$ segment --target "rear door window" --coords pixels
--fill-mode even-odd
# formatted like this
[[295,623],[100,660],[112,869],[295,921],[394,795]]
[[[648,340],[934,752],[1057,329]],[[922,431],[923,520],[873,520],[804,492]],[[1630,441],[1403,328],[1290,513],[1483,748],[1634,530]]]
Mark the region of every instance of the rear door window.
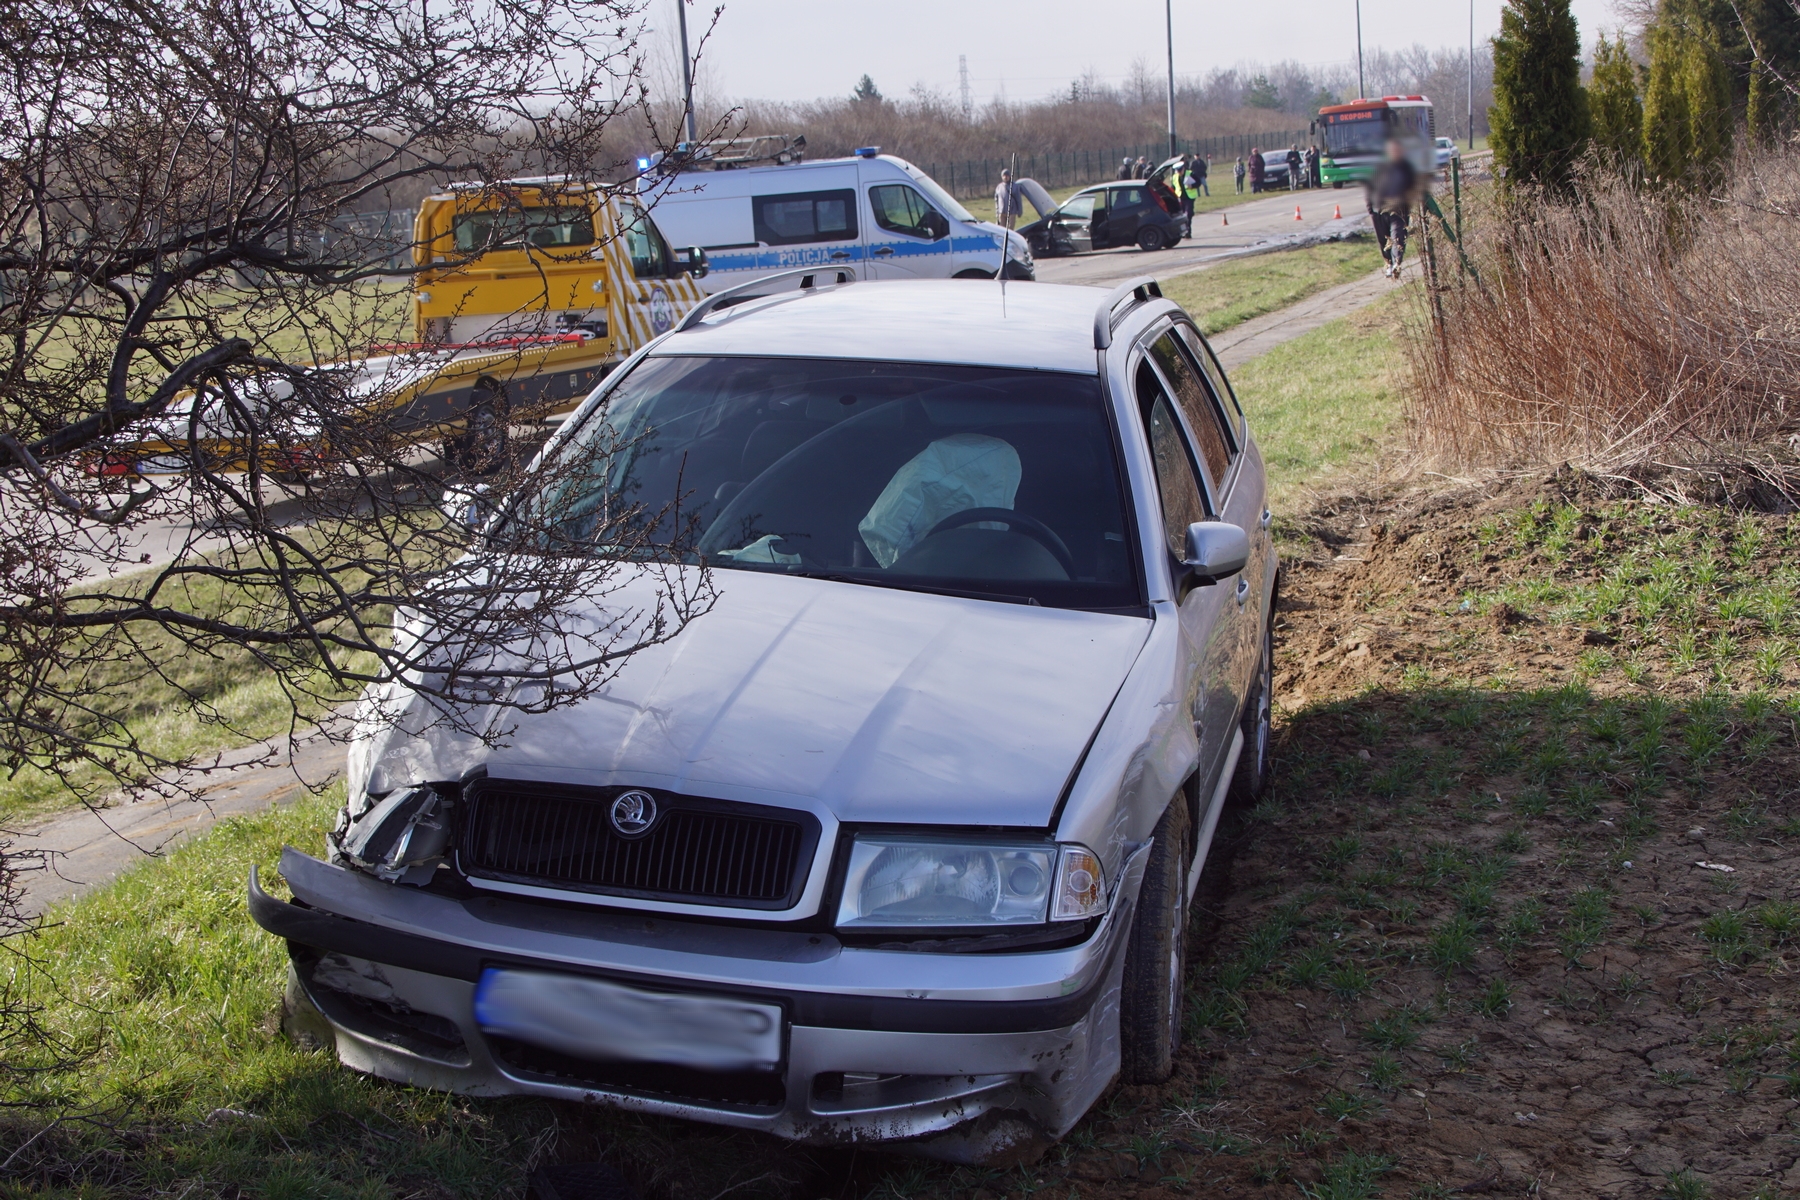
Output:
[[1176,324],[1176,331],[1199,365],[1210,383],[1231,428],[1235,445],[1240,451],[1246,443],[1245,417],[1232,387],[1216,356],[1197,330],[1185,324]]
[[854,240],[857,236],[855,193],[850,189],[753,197],[754,233],[760,242],[770,245],[784,245]]
[[1173,392],[1176,401],[1187,418],[1198,452],[1212,481],[1222,486],[1230,467],[1232,449],[1220,414],[1209,389],[1196,367],[1171,333],[1164,333],[1151,344],[1149,351]]
[[1170,553],[1179,560],[1185,556],[1187,528],[1190,524],[1205,520],[1208,515],[1201,488],[1174,407],[1159,377],[1147,361],[1142,361],[1137,372],[1137,394],[1157,480],[1165,538]]

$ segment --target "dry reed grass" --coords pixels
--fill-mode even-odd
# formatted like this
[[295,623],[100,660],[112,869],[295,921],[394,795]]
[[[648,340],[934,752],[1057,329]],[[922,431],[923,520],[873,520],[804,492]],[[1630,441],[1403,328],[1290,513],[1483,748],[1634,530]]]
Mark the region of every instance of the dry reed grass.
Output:
[[1698,469],[1709,476],[1732,464],[1772,485],[1789,507],[1795,502],[1795,447],[1783,444],[1800,429],[1800,145],[1739,160],[1731,183],[1714,196],[1681,196],[1651,192],[1597,169],[1587,172],[1579,205],[1528,197],[1478,200],[1467,239],[1473,277],[1438,243],[1441,287],[1433,298],[1434,316],[1416,323],[1408,340],[1411,364],[1409,427],[1422,458],[1453,469],[1526,468],[1568,462],[1599,474],[1680,476]]

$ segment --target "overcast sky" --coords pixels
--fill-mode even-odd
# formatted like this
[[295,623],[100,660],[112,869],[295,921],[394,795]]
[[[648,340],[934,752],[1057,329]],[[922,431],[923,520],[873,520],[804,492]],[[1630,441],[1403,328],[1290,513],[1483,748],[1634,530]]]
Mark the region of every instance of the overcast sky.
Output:
[[[1135,57],[1144,57],[1160,73],[1165,56],[1163,0],[885,0],[723,0],[724,11],[706,55],[706,74],[719,95],[798,101],[847,92],[865,71],[886,94],[899,97],[918,82],[957,95],[959,55],[966,55],[974,98],[979,105],[1001,92],[1011,99],[1034,99],[1065,89],[1072,79],[1091,69],[1110,83],[1125,78]],[[1356,41],[1355,0],[1173,0],[1176,74],[1198,74],[1239,62],[1293,59],[1307,64],[1354,63]],[[1465,45],[1470,31],[1467,0],[1361,0],[1364,47]],[[1587,52],[1598,32],[1618,24],[1611,0],[1572,0]],[[1500,0],[1474,0],[1475,36],[1480,41],[1498,31]],[[689,7],[690,31],[696,38],[718,0],[698,0]],[[649,18],[672,26],[675,0],[650,0]]]

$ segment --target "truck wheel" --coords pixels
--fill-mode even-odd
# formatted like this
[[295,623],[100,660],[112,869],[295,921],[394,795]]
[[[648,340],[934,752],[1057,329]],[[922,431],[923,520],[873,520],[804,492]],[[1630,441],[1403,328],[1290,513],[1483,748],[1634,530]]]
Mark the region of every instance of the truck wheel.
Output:
[[1177,795],[1157,825],[1126,950],[1120,1005],[1121,1071],[1126,1083],[1142,1084],[1163,1082],[1171,1075],[1181,1036],[1186,967],[1187,868],[1191,838],[1191,815],[1185,795]]
[[1231,796],[1234,801],[1252,803],[1262,796],[1269,784],[1272,734],[1273,638],[1274,604],[1270,605],[1261,635],[1260,658],[1252,694],[1248,699],[1242,721],[1244,743],[1231,784]]
[[459,473],[470,476],[488,476],[500,470],[509,459],[510,445],[509,421],[510,410],[504,390],[497,385],[483,386],[489,383],[485,378],[476,387],[467,414],[463,431],[446,439],[443,450],[445,463]]
[[1163,249],[1168,244],[1167,239],[1162,230],[1154,226],[1149,226],[1139,230],[1136,241],[1140,249],[1147,252],[1153,252]]

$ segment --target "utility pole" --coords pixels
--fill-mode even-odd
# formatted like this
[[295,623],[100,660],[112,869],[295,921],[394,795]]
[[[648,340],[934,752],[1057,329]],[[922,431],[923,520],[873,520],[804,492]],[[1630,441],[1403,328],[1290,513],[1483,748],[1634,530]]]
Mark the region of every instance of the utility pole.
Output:
[[1360,15],[1360,0],[1356,0],[1355,10],[1356,20],[1357,66],[1358,72],[1358,99],[1366,98],[1367,94],[1364,76],[1362,34]]
[[1468,149],[1472,152],[1474,148],[1473,121],[1474,59],[1474,0],[1470,0],[1469,15],[1469,44],[1467,98],[1467,129]]
[[972,122],[972,96],[966,55],[959,55],[960,98],[963,115],[965,122]]
[[692,73],[685,11],[687,0],[676,0],[679,20],[681,60],[684,90],[686,135],[690,146],[697,142],[696,122],[693,99]]
[[1167,89],[1167,115],[1169,144],[1168,148],[1169,156],[1174,157],[1178,152],[1175,110],[1175,81],[1173,64],[1172,11],[1172,0],[1165,0],[1165,8],[1168,66]]

